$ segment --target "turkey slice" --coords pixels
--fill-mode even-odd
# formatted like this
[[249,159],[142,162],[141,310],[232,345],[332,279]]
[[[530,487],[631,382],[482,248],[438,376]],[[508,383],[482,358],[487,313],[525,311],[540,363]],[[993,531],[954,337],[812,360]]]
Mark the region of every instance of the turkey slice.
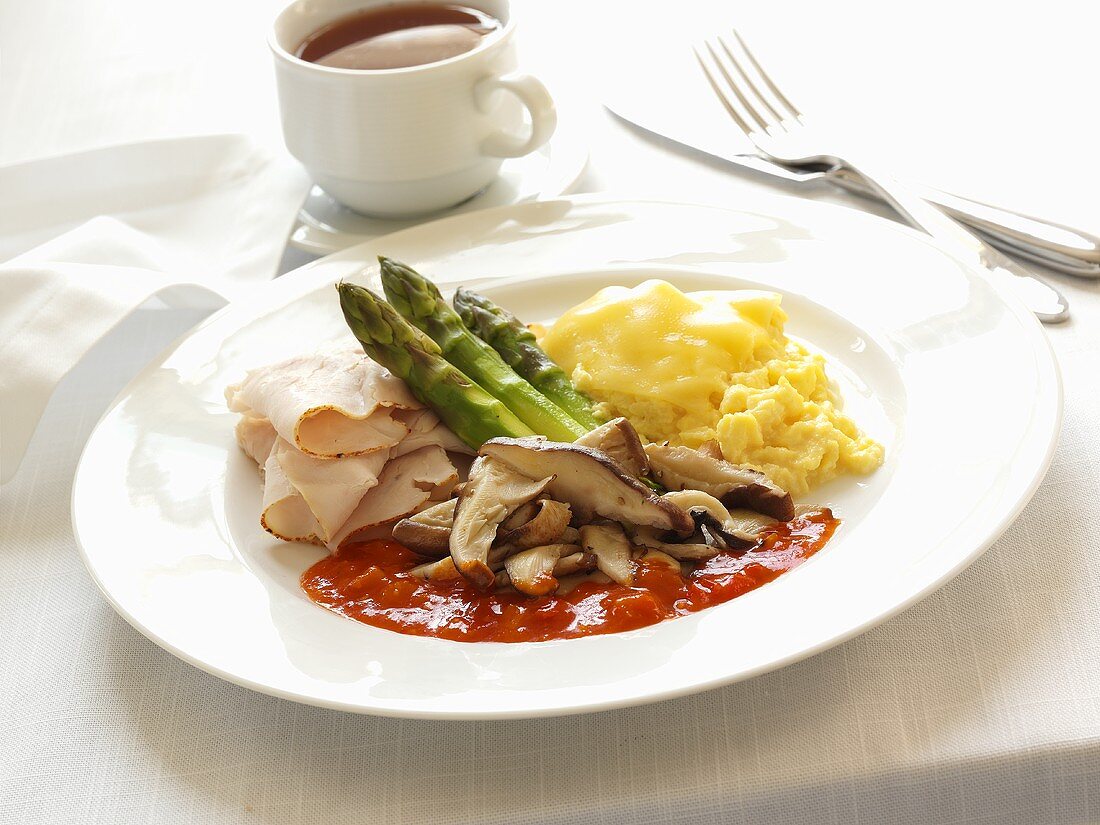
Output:
[[281,437],[304,452],[322,457],[356,455],[389,450],[410,432],[405,423],[394,416],[396,410],[422,408],[403,382],[359,351],[342,348],[301,356],[250,371],[241,383],[227,387],[226,396],[230,409],[258,418],[267,418]]
[[424,447],[432,445],[438,446],[449,452],[474,455],[475,451],[470,448],[455,435],[453,431],[442,422],[435,413],[428,409],[400,410],[394,413],[394,417],[404,423],[409,429],[408,435],[392,449],[391,457],[396,458]]
[[266,462],[278,437],[274,428],[267,419],[246,414],[239,419],[236,425],[235,432],[238,443],[242,450],[262,468]]
[[389,454],[383,451],[337,459],[323,459],[303,453],[281,438],[275,444],[272,453],[288,483],[301,497],[315,518],[319,528],[317,535],[324,542],[328,543],[356,508],[366,493],[378,484]]
[[284,473],[273,450],[264,466],[264,494],[260,521],[264,529],[283,540],[322,543],[319,537],[322,529],[303,498],[291,484]]
[[377,485],[364,496],[347,521],[328,545],[333,550],[350,537],[381,524],[405,517],[415,512],[435,495],[448,490],[458,481],[457,471],[441,447],[429,445],[389,461],[382,472]]

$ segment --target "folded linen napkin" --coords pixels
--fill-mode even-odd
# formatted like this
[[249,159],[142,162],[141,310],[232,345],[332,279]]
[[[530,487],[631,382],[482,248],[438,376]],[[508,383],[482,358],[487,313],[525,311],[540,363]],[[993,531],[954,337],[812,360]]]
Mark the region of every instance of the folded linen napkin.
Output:
[[53,389],[92,346],[136,308],[154,296],[169,305],[215,309],[253,285],[274,276],[297,211],[310,184],[293,162],[264,152],[241,135],[214,135],[131,144],[0,168],[0,267],[0,484],[10,480],[17,468]]

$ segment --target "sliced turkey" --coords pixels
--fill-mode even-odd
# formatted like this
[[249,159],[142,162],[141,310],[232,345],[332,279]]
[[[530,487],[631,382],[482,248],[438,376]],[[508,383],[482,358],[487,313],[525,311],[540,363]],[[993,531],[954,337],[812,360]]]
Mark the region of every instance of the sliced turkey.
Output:
[[426,446],[439,446],[448,452],[474,455],[473,451],[463,442],[430,410],[425,408],[416,410],[399,410],[394,413],[394,418],[402,422],[409,428],[409,433],[391,450],[391,457],[395,458]]
[[399,410],[416,410],[422,407],[403,382],[358,350],[339,348],[301,356],[250,371],[241,383],[227,387],[226,396],[230,409],[252,417],[268,419],[281,437],[304,452],[323,457],[355,455],[387,450],[396,445],[409,433],[410,428],[394,414]]
[[262,468],[265,464],[277,439],[278,435],[271,423],[265,418],[249,415],[244,415],[239,419],[235,428],[235,433],[238,443],[242,450]]
[[264,529],[281,539],[288,541],[300,541],[320,543],[321,528],[316,519],[303,498],[287,479],[273,451],[264,465],[264,493],[260,521]]
[[319,538],[326,544],[331,543],[367,493],[380,483],[380,477],[387,462],[387,455],[384,451],[335,460],[318,458],[296,449],[283,439],[279,439],[271,452],[289,483],[303,498],[320,526]]
[[370,528],[405,517],[415,512],[442,490],[449,491],[458,480],[457,472],[442,448],[437,446],[427,446],[387,462],[376,485],[363,497],[342,527],[328,544],[331,549],[335,549],[349,538]]

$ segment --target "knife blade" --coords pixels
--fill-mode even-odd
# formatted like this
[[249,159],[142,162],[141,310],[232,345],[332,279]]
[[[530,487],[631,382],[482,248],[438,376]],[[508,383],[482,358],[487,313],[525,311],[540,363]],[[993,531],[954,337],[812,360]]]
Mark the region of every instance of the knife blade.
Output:
[[[910,188],[957,220],[973,229],[1003,252],[1039,263],[1058,271],[1084,278],[1100,278],[1100,238],[1075,229],[947,193],[928,187],[909,184]],[[713,158],[725,161],[747,170],[793,184],[820,182],[831,183],[856,194],[877,200],[877,196],[858,179],[843,171],[824,167],[810,170],[792,168],[777,164],[751,153],[742,153],[728,148],[718,140],[694,133],[690,125],[679,119],[662,120],[659,116],[622,100],[604,98],[604,104],[615,116],[647,132]]]

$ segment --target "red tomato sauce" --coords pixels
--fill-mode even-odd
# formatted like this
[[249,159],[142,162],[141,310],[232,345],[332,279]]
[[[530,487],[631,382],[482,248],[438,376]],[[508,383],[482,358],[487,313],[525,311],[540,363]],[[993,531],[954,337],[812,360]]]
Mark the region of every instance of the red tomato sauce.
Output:
[[378,540],[350,544],[310,567],[301,577],[301,585],[311,600],[342,615],[374,626],[408,634],[462,641],[528,642],[570,638],[632,630],[728,601],[771,581],[802,562],[826,544],[840,522],[825,508],[768,528],[755,548],[738,553],[725,551],[702,563],[686,578],[660,562],[636,561],[634,584],[584,582],[566,594],[531,597],[515,592],[482,592],[464,580],[425,581],[407,573],[425,560],[394,541]]

